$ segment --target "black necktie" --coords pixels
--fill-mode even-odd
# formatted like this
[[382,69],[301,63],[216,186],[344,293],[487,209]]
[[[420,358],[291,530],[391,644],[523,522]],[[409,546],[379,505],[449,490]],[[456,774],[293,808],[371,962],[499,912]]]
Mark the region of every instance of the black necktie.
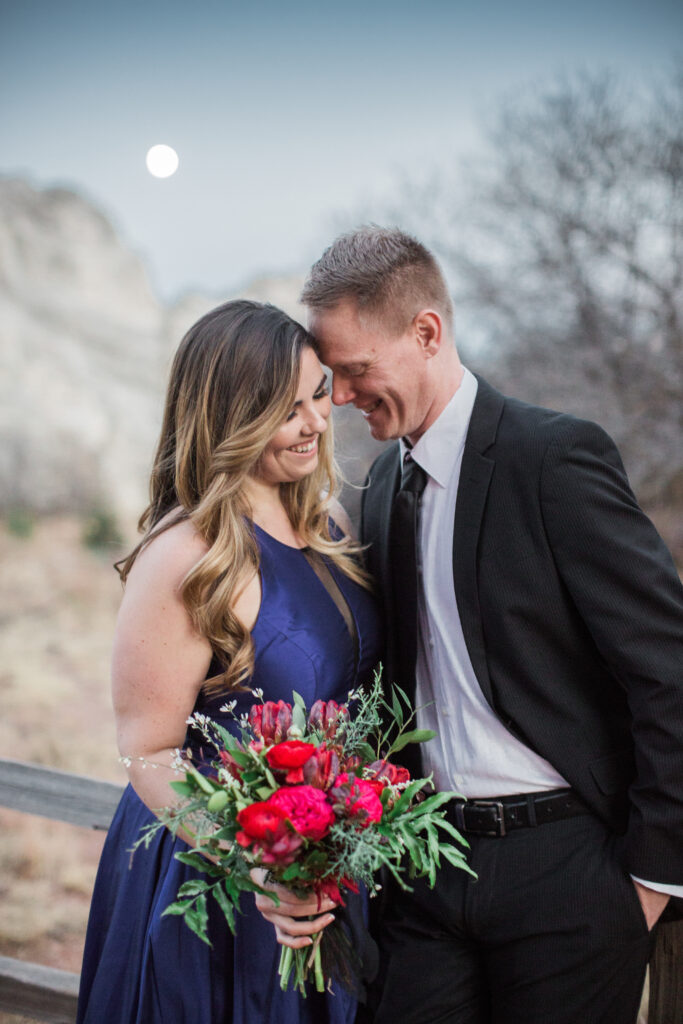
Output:
[[410,452],[405,453],[400,489],[394,499],[390,534],[393,582],[395,645],[397,661],[394,681],[406,689],[412,698],[415,688],[415,665],[417,649],[419,569],[418,546],[419,512],[422,494],[427,480],[427,474],[412,458]]

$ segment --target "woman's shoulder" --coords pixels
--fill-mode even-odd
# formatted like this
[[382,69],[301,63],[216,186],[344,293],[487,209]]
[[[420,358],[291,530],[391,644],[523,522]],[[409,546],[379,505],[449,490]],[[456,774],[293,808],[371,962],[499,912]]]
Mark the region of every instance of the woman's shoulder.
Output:
[[128,579],[128,585],[139,582],[148,583],[152,580],[160,587],[168,586],[174,590],[205,555],[210,548],[190,520],[183,520],[163,528],[144,545],[131,569]]

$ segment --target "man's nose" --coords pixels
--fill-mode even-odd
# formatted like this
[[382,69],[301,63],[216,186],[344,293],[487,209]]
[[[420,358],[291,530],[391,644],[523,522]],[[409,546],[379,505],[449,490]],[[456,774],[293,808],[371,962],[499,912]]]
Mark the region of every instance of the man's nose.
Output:
[[355,392],[350,384],[349,379],[335,373],[332,382],[332,400],[335,405],[339,406],[344,405],[352,401],[355,396]]

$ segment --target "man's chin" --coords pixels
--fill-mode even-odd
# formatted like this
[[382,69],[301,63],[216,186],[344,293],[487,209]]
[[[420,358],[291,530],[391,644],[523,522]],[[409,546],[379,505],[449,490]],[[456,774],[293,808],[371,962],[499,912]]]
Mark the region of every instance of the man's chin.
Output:
[[375,424],[368,422],[369,432],[374,440],[383,442],[397,439],[401,435],[391,431],[390,425],[382,424]]
[[386,441],[393,440],[401,436],[393,427],[395,426],[386,415],[386,410],[381,402],[376,409],[368,415],[362,415],[365,421],[369,431],[374,440],[381,441]]

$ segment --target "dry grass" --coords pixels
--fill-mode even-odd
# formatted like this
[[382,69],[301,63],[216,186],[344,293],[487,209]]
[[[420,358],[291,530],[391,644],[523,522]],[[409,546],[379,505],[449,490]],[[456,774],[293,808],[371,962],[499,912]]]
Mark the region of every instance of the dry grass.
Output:
[[[3,567],[0,588],[0,630],[2,635],[0,749],[3,756],[122,782],[126,775],[118,762],[109,692],[109,658],[120,587],[110,559],[101,558],[81,546],[81,525],[76,519],[64,518],[39,523],[31,539],[16,538],[0,528],[0,561]],[[91,891],[104,834],[0,809],[0,953],[78,972]],[[0,1014],[0,1019],[17,1023],[18,1017]]]

